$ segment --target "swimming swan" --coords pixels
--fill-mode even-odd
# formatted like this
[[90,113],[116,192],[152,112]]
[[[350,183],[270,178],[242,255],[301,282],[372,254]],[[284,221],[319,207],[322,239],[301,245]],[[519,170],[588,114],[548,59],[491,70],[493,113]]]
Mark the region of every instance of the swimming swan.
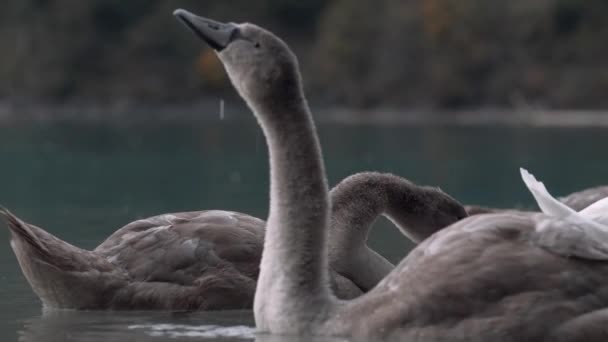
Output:
[[[12,234],[11,244],[27,280],[46,306],[61,308],[88,309],[130,309],[203,310],[248,308],[252,306],[262,249],[265,222],[242,213],[215,210],[167,214],[132,222],[114,233],[93,251],[86,251],[61,240],[35,226],[26,223],[5,210],[0,212],[7,218]],[[417,186],[396,175],[371,172],[363,172],[346,178],[333,189],[330,197],[334,203],[330,257],[335,264],[331,276],[332,287],[339,298],[353,298],[375,286],[395,266],[367,246],[367,234],[376,218],[383,213],[394,221],[401,231],[418,241],[465,216],[463,207],[448,195],[435,188]]]
[[442,338],[446,340],[525,341],[574,340],[584,334],[588,341],[597,336],[606,337],[608,294],[608,251],[604,254],[601,262],[588,260],[587,240],[565,241],[559,239],[548,245],[539,246],[537,242],[548,231],[569,232],[575,226],[569,222],[539,213],[519,213],[479,215],[459,221],[426,239],[372,290],[354,300],[344,301],[333,297],[328,284],[327,232],[329,227],[330,203],[320,147],[311,115],[303,93],[297,60],[285,43],[273,34],[252,24],[220,23],[177,9],[174,14],[201,38],[215,49],[237,91],[254,113],[266,137],[270,163],[270,209],[254,305],[255,324],[261,332],[291,335],[351,336],[373,340],[388,338],[403,340]]

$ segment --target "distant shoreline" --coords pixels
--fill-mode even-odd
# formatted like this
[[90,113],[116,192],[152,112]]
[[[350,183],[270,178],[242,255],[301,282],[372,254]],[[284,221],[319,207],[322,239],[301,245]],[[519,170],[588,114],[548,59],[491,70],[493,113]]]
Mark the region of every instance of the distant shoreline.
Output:
[[[311,105],[316,121],[320,123],[330,123],[350,125],[436,125],[477,126],[577,127],[608,127],[608,111],[590,110],[503,109],[493,108],[462,110],[450,110],[381,108],[365,109],[357,109]],[[13,104],[0,102],[0,124],[23,123],[58,123],[62,122],[89,123],[134,124],[149,122],[170,122],[224,120],[232,121],[253,120],[243,103],[232,100],[225,104],[224,113],[220,113],[220,99],[196,103],[178,104],[145,104],[119,103],[110,105],[74,104]]]
[[364,112],[360,115],[352,115],[353,110],[349,111],[345,109],[329,109],[330,121],[348,124],[380,124],[389,125],[393,124],[414,125],[446,125],[469,126],[517,126],[540,127],[608,127],[608,111],[576,110],[533,110],[499,109],[491,109],[455,110],[415,110],[405,109],[401,111],[394,109],[385,110],[381,109],[376,109],[366,112],[374,114],[368,115]]

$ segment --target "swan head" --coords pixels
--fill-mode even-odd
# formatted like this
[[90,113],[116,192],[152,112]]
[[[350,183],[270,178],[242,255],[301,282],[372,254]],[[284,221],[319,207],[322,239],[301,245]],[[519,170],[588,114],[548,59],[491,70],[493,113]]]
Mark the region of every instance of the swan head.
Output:
[[266,103],[272,103],[274,99],[280,98],[287,99],[296,96],[300,98],[301,89],[297,58],[282,40],[270,32],[253,24],[247,23],[240,24],[232,23],[223,23],[202,17],[182,9],[173,12],[177,18],[214,49],[225,68],[232,83],[242,97],[251,105]]
[[410,225],[417,228],[414,230],[408,230],[403,233],[409,236],[414,242],[420,242],[436,232],[468,216],[468,215],[463,205],[452,197],[438,188],[432,187],[424,186],[419,188],[419,191],[409,194],[402,191],[396,191],[390,196],[397,197],[389,201],[390,204],[387,213],[388,218],[400,227]]

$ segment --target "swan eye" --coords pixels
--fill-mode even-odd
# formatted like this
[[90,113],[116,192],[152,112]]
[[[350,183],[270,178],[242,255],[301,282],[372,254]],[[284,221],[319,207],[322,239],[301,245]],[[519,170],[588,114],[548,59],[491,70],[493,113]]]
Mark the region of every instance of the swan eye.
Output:
[[259,42],[255,42],[254,47],[256,48],[260,48],[260,43]]

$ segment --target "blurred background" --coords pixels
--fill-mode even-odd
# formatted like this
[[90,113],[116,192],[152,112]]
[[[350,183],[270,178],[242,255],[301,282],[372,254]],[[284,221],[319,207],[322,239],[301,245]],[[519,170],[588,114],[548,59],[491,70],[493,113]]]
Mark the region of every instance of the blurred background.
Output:
[[[290,45],[300,59],[305,85],[321,138],[330,186],[352,173],[365,170],[392,172],[418,183],[439,186],[463,203],[502,207],[535,208],[517,170],[522,165],[541,179],[556,196],[608,182],[608,161],[602,148],[608,145],[608,3],[604,0],[522,0],[500,1],[474,0],[209,0],[205,1],[115,0],[4,0],[0,18],[0,203],[25,219],[82,248],[92,249],[120,226],[139,218],[170,212],[209,209],[234,210],[265,218],[268,205],[268,168],[265,141],[251,114],[236,94],[214,52],[172,17],[172,11],[179,7],[221,21],[252,22],[273,31]],[[81,316],[81,320],[45,318],[9,247],[9,234],[0,234],[0,294],[6,309],[0,311],[0,335],[33,342],[33,336],[62,339],[81,330],[80,341],[125,340],[123,321],[148,322],[149,316]],[[380,220],[369,241],[373,248],[397,263],[412,246],[385,220]],[[250,315],[241,324],[251,324]]]
[[500,2],[477,0],[331,0],[186,1],[136,0],[127,2],[116,0],[5,0],[0,18],[0,37],[3,47],[0,57],[0,100],[9,103],[65,103],[95,105],[187,103],[233,95],[224,72],[213,52],[178,26],[170,14],[175,7],[183,7],[222,21],[249,21],[272,30],[287,41],[300,58],[309,95],[313,103],[360,108],[391,107],[457,109],[484,108],[603,109],[608,106],[605,90],[608,86],[608,39],[607,2],[600,0],[517,0]]

